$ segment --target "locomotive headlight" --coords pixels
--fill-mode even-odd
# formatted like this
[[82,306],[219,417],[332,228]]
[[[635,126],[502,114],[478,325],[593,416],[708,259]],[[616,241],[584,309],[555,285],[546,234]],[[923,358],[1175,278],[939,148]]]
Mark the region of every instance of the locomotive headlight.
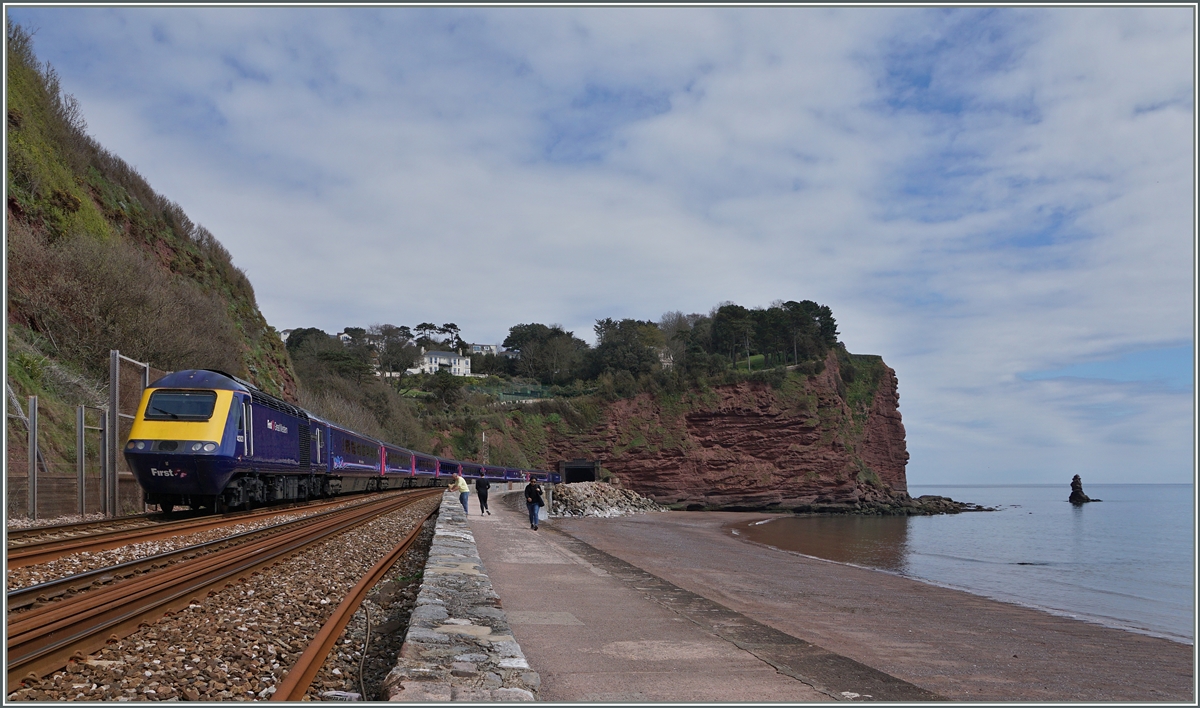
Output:
[[202,447],[205,452],[213,452],[218,446],[214,443],[209,442]]
[[136,447],[139,451],[140,450],[144,449],[146,444],[141,441],[136,442]]
[[202,443],[199,442],[195,443],[191,446],[192,451],[198,451],[203,447]]

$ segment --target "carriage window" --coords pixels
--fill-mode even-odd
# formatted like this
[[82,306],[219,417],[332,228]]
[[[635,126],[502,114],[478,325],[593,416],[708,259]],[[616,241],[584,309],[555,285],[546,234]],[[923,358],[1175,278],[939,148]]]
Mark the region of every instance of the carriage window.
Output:
[[211,418],[215,407],[216,393],[212,391],[182,391],[158,390],[151,394],[144,418],[152,420],[206,421]]
[[358,456],[373,461],[378,461],[379,449],[373,445],[365,444],[359,442],[348,438],[343,438],[343,452],[348,455]]

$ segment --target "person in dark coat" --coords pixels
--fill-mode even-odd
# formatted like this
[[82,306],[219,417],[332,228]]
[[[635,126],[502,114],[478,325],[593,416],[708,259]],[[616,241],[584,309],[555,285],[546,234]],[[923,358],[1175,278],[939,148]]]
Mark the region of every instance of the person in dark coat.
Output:
[[490,511],[488,507],[488,491],[490,488],[490,482],[482,478],[477,479],[475,485],[477,498],[479,502],[481,515],[485,514],[490,515]]
[[539,508],[544,505],[542,489],[539,483],[531,475],[529,482],[524,491],[530,518],[531,530],[538,530],[538,516]]

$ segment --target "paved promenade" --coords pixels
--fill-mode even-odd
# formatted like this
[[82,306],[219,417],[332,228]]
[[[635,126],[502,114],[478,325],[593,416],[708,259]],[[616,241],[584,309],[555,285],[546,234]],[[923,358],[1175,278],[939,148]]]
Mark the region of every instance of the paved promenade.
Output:
[[493,492],[491,516],[478,516],[477,500],[472,496],[468,522],[492,585],[501,598],[512,631],[532,669],[541,675],[540,699],[548,701],[598,701],[675,702],[725,701],[785,702],[847,700],[937,700],[933,694],[775,630],[650,575],[555,530],[558,519],[542,523],[538,532],[530,530],[526,515],[511,502],[522,502],[516,489],[509,499]]
[[477,541],[479,553],[530,666],[541,675],[540,699],[555,701],[827,701],[831,700],[1120,701],[1193,702],[1193,647],[1082,622],[870,570],[836,564],[758,546],[732,537],[720,527],[730,521],[765,517],[761,514],[676,512],[609,519],[550,519],[533,533],[522,510],[493,494],[493,516],[479,518],[474,495],[469,523]]

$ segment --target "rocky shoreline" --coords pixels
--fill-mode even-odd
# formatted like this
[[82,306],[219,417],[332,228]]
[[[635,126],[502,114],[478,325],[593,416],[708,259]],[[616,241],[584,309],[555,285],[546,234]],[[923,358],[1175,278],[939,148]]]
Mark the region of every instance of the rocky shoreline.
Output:
[[699,509],[692,506],[686,509],[670,507],[671,510],[686,510],[808,514],[822,515],[905,516],[925,516],[968,512],[995,511],[995,508],[967,502],[959,502],[947,497],[932,495],[926,495],[916,498],[900,498],[888,501],[862,500],[855,502],[802,504],[790,507],[742,505],[732,505]]
[[633,514],[668,511],[669,509],[633,491],[603,482],[577,482],[569,484],[557,484],[553,486],[551,509],[548,510],[551,517],[593,517],[608,518]]
[[956,514],[966,512],[995,511],[995,508],[967,502],[960,502],[947,497],[932,495],[924,495],[916,498],[906,497],[890,501],[862,501],[851,504],[836,504],[804,505],[788,510],[794,513],[864,515],[922,516],[944,514]]
[[869,515],[918,516],[996,510],[978,504],[956,501],[948,497],[929,495],[912,498],[906,495],[885,500],[860,500],[856,502],[809,504],[785,508],[773,506],[735,505],[701,509],[690,508],[684,509],[680,504],[665,506],[626,488],[602,482],[580,482],[554,485],[550,517],[568,518],[593,517],[605,518],[674,510],[692,510],[837,515]]

